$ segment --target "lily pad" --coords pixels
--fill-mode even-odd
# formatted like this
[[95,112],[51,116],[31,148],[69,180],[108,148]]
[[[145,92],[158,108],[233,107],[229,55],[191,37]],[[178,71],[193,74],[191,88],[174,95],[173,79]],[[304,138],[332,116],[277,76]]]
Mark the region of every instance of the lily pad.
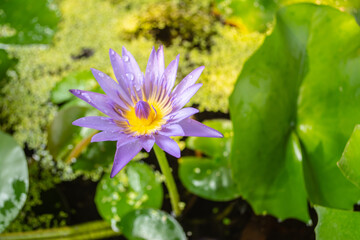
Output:
[[23,150],[11,136],[0,131],[0,202],[0,233],[5,229],[18,214],[25,202],[27,194],[29,182],[28,175],[28,168],[26,159]]
[[57,27],[58,22],[60,18],[56,5],[49,0],[39,0],[35,1],[19,0],[2,0],[0,3],[0,27],[3,28],[3,33],[0,38],[0,42],[10,44],[29,44],[38,43],[45,44],[50,43]]
[[351,181],[353,183],[359,188],[360,188],[360,125],[356,125],[352,134],[345,148],[342,156],[338,163],[338,165],[345,177]]
[[168,214],[162,211],[153,209],[139,209],[141,210],[136,210],[129,213],[125,216],[121,224],[122,230],[125,236],[130,240],[170,240],[186,240],[185,234],[182,228],[178,222],[174,218]]
[[355,125],[360,119],[360,96],[358,92],[360,85],[360,29],[352,16],[329,7],[306,4],[297,4],[280,9],[276,17],[276,25],[271,35],[266,38],[263,44],[253,56],[246,62],[230,99],[230,111],[234,129],[234,139],[232,149],[231,167],[241,195],[251,203],[256,213],[270,213],[282,219],[292,217],[305,221],[309,220],[307,209],[307,199],[316,204],[337,208],[350,209],[360,198],[360,190],[351,184],[341,173],[336,164]]
[[316,211],[318,215],[318,223],[315,229],[316,239],[319,240],[338,240],[342,239],[351,240],[356,240],[360,239],[360,227],[359,229],[360,221],[360,213],[356,212],[329,208],[319,206],[315,206]]
[[118,230],[118,225],[124,215],[135,209],[148,207],[155,208],[161,208],[163,197],[163,192],[161,182],[158,180],[153,171],[147,164],[138,162],[130,162],[121,172],[111,179],[109,174],[105,174],[97,187],[95,198],[95,202],[98,210],[102,218],[110,222],[114,230]]
[[191,192],[206,199],[214,201],[228,201],[239,197],[237,187],[232,177],[230,167],[230,160],[229,156],[231,151],[232,129],[231,121],[222,119],[223,120],[215,120],[203,121],[204,124],[217,130],[224,134],[224,138],[211,138],[189,137],[186,142],[187,147],[201,153],[203,153],[208,157],[184,157],[179,160],[179,175],[180,179],[186,188]]

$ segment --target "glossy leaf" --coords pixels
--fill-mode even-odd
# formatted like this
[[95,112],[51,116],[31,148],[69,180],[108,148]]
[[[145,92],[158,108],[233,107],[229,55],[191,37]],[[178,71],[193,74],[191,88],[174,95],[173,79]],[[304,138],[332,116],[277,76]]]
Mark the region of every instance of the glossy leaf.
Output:
[[25,155],[22,149],[11,136],[0,131],[0,202],[0,233],[5,229],[18,214],[26,200],[29,182],[28,175],[28,167]]
[[237,198],[239,195],[237,188],[232,178],[229,163],[229,155],[231,151],[232,127],[231,121],[227,120],[209,120],[202,123],[223,133],[224,138],[211,138],[189,137],[186,142],[187,147],[198,152],[203,153],[207,156],[203,158],[197,157],[184,157],[179,160],[179,175],[180,179],[186,188],[191,192],[203,198],[215,201],[227,201]]
[[97,87],[97,84],[90,70],[86,71],[74,72],[65,77],[55,85],[51,92],[51,99],[53,103],[58,104],[71,100],[76,99],[69,91],[69,89],[80,89],[88,91],[92,91],[93,89]]
[[[336,166],[338,160],[355,124],[360,118],[359,104],[360,100],[357,90],[360,86],[360,41],[360,30],[353,17],[329,7],[306,4],[298,4],[281,9],[278,13],[276,20],[277,24],[270,36],[266,38],[262,46],[246,63],[238,80],[230,100],[230,110],[234,128],[234,139],[231,163],[233,173],[239,186],[239,190],[243,197],[249,200],[257,213],[268,212],[280,218],[294,217],[305,221],[309,219],[307,211],[307,197],[314,203],[332,207],[351,209],[353,204],[360,198],[360,191],[347,181]],[[307,187],[305,192],[304,181]]]
[[57,27],[57,24],[59,20],[59,14],[55,5],[49,0],[39,0],[35,1],[19,0],[2,0],[0,3],[0,11],[4,14],[0,14],[0,27],[4,28],[3,33],[0,37],[0,42],[10,44],[25,44],[40,43],[45,44],[50,43]]
[[186,236],[182,228],[178,222],[174,218],[168,214],[162,211],[153,209],[139,209],[141,210],[136,210],[129,213],[125,216],[121,224],[122,230],[127,239],[132,240],[140,240],[138,239],[147,240],[186,240]]
[[356,240],[360,239],[360,227],[359,229],[360,221],[360,212],[355,212],[343,210],[327,208],[326,207],[316,206],[315,208],[318,215],[318,223],[315,229],[316,239],[319,240],[338,240],[342,239],[351,240]]
[[338,163],[338,165],[345,177],[351,181],[353,183],[359,188],[360,188],[360,125],[356,125],[352,134],[345,148],[341,158]]
[[162,204],[163,194],[162,186],[160,182],[156,177],[152,169],[146,164],[138,162],[130,162],[125,169],[119,172],[114,178],[110,178],[109,174],[105,174],[97,187],[95,198],[95,203],[100,214],[103,218],[111,223],[114,230],[117,230],[117,225],[125,214],[135,209],[147,207],[156,208],[160,208]]
[[180,161],[179,176],[186,189],[195,194],[203,198],[214,201],[228,201],[240,197],[235,183],[231,175],[231,171],[229,167],[225,165],[217,163],[214,159],[191,157],[183,157]]

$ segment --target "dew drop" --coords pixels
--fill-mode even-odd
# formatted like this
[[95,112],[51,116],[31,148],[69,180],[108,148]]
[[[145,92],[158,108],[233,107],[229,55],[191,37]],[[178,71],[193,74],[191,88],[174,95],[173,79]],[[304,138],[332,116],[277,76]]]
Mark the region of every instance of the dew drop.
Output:
[[131,81],[135,80],[134,79],[134,75],[131,73],[126,73],[126,77]]
[[199,174],[201,172],[200,168],[195,168],[194,171],[195,173]]
[[123,58],[125,62],[128,62],[129,61],[129,57],[125,55],[124,54]]
[[189,78],[192,79],[193,77],[193,75],[189,75]]
[[100,72],[99,71],[98,76],[103,77],[104,77],[104,74]]
[[90,103],[91,103],[91,99],[89,95],[86,93],[81,93],[81,94],[85,99],[87,101]]
[[111,55],[115,55],[115,51],[111,49],[110,51]]

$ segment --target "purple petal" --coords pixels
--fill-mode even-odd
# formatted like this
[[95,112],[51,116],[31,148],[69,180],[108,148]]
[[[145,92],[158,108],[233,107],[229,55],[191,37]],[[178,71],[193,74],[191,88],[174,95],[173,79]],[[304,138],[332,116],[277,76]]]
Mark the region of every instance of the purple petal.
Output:
[[69,90],[72,94],[81,99],[105,114],[113,118],[114,119],[119,119],[121,118],[119,114],[115,111],[111,103],[109,98],[106,95],[98,93],[86,91],[76,89],[72,89],[70,90]]
[[223,137],[222,133],[218,132],[218,131],[207,126],[195,120],[188,118],[178,123],[182,128],[185,134],[184,136],[189,136],[208,137],[221,138]]
[[158,67],[159,67],[157,63],[158,57],[157,59],[157,54],[154,47],[153,48],[150,54],[146,69],[145,76],[145,92],[147,97],[149,97],[149,95],[152,89],[153,84],[157,84],[158,79],[160,78],[159,73]]
[[119,131],[103,131],[101,132],[96,134],[92,137],[91,142],[111,141],[117,141],[122,138],[126,137],[128,136]]
[[180,158],[181,155],[179,146],[178,145],[175,141],[168,137],[161,135],[156,135],[155,137],[155,141],[158,146],[163,150],[173,156],[177,158]]
[[189,107],[188,108],[184,108],[178,111],[168,115],[167,117],[166,115],[166,119],[169,119],[169,122],[174,123],[178,122],[195,114],[199,112],[199,110],[195,108]]
[[122,137],[120,137],[117,141],[117,148],[118,148],[126,144],[131,142],[138,141],[138,139],[131,136],[125,135]]
[[120,130],[120,127],[110,118],[98,116],[87,116],[89,117],[85,117],[75,120],[72,124],[77,126],[91,128],[98,130],[107,130],[111,131],[116,130]]
[[159,134],[166,136],[184,136],[184,132],[180,125],[176,124],[171,124],[173,125],[168,125],[164,128],[159,131]]
[[[128,95],[128,93],[118,84],[110,77],[104,73],[98,70],[91,68],[91,70],[94,76],[99,84],[106,94],[107,95],[116,103],[121,107],[127,109],[128,109],[127,105],[131,104],[132,102]],[[120,99],[122,98],[123,100]]]
[[[141,85],[143,82],[143,75],[135,59],[129,51],[127,51],[125,47],[122,47],[122,59],[124,63],[124,65],[125,75],[129,78],[131,82],[133,81],[136,82]],[[133,75],[131,78],[131,74],[133,74]],[[133,80],[131,80],[132,79],[133,77]]]
[[177,55],[176,59],[171,62],[165,70],[163,75],[162,77],[162,81],[159,83],[166,87],[167,94],[168,93],[170,93],[175,83],[177,72],[179,60],[179,56],[181,55]]
[[152,148],[155,142],[155,140],[154,136],[141,136],[139,139],[139,141],[143,148],[149,153]]
[[119,85],[124,89],[127,89],[127,85],[125,81],[126,80],[124,77],[126,72],[125,71],[124,63],[119,54],[118,54],[112,49],[109,50],[110,59],[115,76],[118,81]]
[[112,170],[110,176],[112,178],[132,159],[140,152],[141,148],[142,148],[141,145],[138,141],[134,141],[127,144],[120,146],[116,151],[113,165]]
[[185,90],[182,94],[181,96],[177,96],[174,101],[173,104],[173,112],[174,112],[180,109],[186,104],[188,103],[191,98],[199,89],[202,85],[203,84],[199,83],[194,85],[193,85]]
[[173,92],[173,96],[178,95],[179,95],[185,90],[194,84],[200,76],[205,67],[203,66],[200,67],[194,70],[183,79],[175,88]]
[[163,47],[164,46],[160,45],[156,53],[157,59],[158,72],[158,76],[161,77],[163,74],[165,70],[164,55]]

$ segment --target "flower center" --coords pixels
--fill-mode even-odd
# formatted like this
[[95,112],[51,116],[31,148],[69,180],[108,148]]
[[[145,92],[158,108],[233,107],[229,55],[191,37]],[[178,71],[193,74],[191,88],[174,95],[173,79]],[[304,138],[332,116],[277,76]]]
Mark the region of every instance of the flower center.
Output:
[[135,136],[151,134],[155,133],[157,130],[161,130],[163,124],[167,123],[163,118],[167,113],[163,111],[162,107],[155,103],[139,100],[136,104],[127,111],[123,112],[123,116],[128,122],[122,122],[118,124],[123,127],[126,134],[132,134]]
[[151,107],[150,106],[147,102],[141,100],[137,102],[135,106],[135,112],[136,116],[140,119],[147,119],[149,116],[151,111]]

